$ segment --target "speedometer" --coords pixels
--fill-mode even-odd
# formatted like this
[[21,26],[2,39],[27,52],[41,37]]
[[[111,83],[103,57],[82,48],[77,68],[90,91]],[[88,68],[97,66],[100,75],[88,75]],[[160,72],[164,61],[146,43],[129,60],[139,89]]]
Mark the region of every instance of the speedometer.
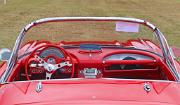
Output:
[[58,58],[64,58],[64,54],[62,53],[63,52],[58,49],[59,48],[50,47],[46,49],[40,54],[41,59],[42,58],[45,58],[49,56],[50,55],[52,55]]

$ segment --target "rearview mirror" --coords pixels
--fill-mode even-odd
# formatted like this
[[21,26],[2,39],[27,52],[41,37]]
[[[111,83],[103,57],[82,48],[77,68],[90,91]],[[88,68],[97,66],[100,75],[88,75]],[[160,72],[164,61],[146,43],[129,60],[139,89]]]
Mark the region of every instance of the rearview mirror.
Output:
[[9,49],[5,48],[1,49],[0,50],[0,61],[8,61],[11,55],[11,51]]

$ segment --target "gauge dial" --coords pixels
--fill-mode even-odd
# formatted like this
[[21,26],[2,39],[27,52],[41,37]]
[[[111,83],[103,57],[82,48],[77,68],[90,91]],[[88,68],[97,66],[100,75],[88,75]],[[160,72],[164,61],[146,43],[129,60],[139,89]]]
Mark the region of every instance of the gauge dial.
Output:
[[[58,49],[58,48],[50,47],[46,49],[42,52],[41,52],[40,56],[41,58],[45,58],[49,56],[50,55],[52,55],[58,58],[64,58],[64,54],[62,53],[63,52]],[[50,60],[51,60],[51,59],[50,58]]]

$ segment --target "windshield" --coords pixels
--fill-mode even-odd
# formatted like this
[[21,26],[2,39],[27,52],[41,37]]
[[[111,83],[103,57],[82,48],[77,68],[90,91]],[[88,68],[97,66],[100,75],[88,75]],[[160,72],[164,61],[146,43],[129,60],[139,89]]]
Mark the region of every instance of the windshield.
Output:
[[[126,45],[126,47],[133,46],[133,44],[138,46],[134,46],[135,48],[139,49],[152,50],[153,45],[151,44],[152,46],[144,46],[144,43],[150,43],[150,41],[158,47],[154,47],[154,52],[159,53],[157,54],[161,54],[163,53],[158,51],[158,50],[160,46],[158,42],[157,38],[155,38],[154,33],[149,27],[145,26],[142,24],[130,22],[116,21],[65,21],[61,22],[45,23],[34,27],[27,32],[21,45],[22,46],[30,41],[38,41],[36,40],[44,41],[48,41],[53,43],[68,42],[82,42],[87,41],[91,42],[93,41],[100,42],[98,41],[111,42],[115,42],[121,45]],[[131,45],[127,42],[131,40],[133,43]]]
[[[15,64],[17,60],[18,54],[19,49],[25,44],[31,41],[39,40],[40,41],[48,41],[54,43],[73,42],[92,41],[96,41],[101,42],[99,41],[109,42],[106,44],[109,44],[115,41],[117,45],[121,45],[127,47],[132,47],[132,46],[138,49],[149,50],[153,52],[163,56],[163,59],[167,64],[172,72],[176,77],[177,81],[179,78],[176,72],[176,68],[174,65],[174,59],[173,59],[169,50],[169,47],[167,43],[165,38],[158,28],[148,22],[138,19],[130,18],[102,17],[58,17],[56,18],[47,18],[38,20],[29,24],[24,28],[23,28],[18,37],[15,43],[15,44],[11,57],[8,62],[7,70],[6,71],[1,78],[1,82],[6,81],[7,78]],[[132,43],[130,45],[129,42],[131,39]],[[148,44],[149,45],[145,46],[144,45],[148,43]]]

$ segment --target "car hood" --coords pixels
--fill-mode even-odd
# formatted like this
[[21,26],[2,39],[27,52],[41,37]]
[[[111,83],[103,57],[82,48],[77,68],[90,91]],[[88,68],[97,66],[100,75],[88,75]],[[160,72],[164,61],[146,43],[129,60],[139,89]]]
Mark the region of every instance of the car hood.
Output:
[[[180,104],[179,99],[180,95],[179,84],[175,82],[158,81],[128,80],[124,80],[104,79],[73,79],[68,80],[60,80],[36,81],[16,82],[5,84],[0,87],[0,101],[1,105],[10,105],[14,104],[23,105],[27,105],[25,104],[31,105],[31,104],[35,105],[54,104],[52,105],[62,104],[60,105],[77,104],[82,105],[86,104],[102,105],[117,104],[130,105],[134,104],[143,105],[149,104],[154,105],[172,105],[172,104],[176,105]],[[150,93],[144,90],[144,84],[148,84],[151,89]],[[37,88],[41,82],[42,90],[37,93]]]

